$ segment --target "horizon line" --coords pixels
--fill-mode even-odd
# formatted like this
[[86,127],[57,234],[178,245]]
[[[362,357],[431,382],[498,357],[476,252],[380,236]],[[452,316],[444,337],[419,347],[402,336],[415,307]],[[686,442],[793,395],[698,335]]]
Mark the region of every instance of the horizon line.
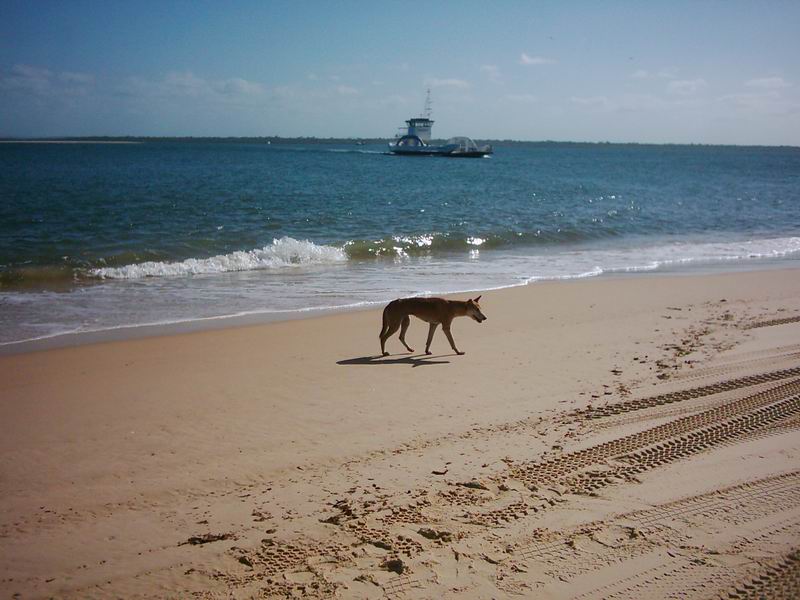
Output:
[[[359,142],[384,143],[396,139],[389,137],[360,137],[278,136],[274,135],[254,136],[226,136],[222,135],[210,136],[178,135],[91,135],[79,136],[64,135],[60,136],[0,136],[0,143],[58,143],[71,142],[80,143],[97,142],[114,143],[158,141],[252,141],[276,141],[285,143],[300,140],[326,143]],[[502,144],[560,144],[613,145],[670,146],[756,147],[771,148],[800,148],[800,145],[784,144],[685,142],[597,141],[555,140],[530,140],[506,138],[473,138],[478,141]]]

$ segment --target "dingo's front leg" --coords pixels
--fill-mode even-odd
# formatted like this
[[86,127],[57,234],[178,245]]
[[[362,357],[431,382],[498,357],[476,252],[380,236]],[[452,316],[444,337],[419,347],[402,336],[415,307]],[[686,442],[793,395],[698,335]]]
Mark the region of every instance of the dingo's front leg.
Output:
[[458,350],[451,334],[449,325],[443,325],[443,329],[446,336],[452,348],[457,355],[463,355],[464,352]]
[[431,355],[430,348],[435,331],[439,323],[429,323],[429,331],[427,339],[425,351],[426,355]]

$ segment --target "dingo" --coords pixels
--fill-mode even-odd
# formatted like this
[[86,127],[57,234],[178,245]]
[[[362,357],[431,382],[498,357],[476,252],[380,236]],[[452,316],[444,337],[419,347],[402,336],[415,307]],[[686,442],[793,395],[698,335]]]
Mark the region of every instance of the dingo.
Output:
[[455,317],[468,316],[480,323],[488,318],[481,312],[478,302],[481,296],[465,301],[453,301],[440,298],[410,298],[394,300],[387,305],[383,312],[382,329],[379,335],[382,355],[390,355],[385,350],[385,341],[400,328],[400,340],[410,353],[415,351],[405,342],[405,335],[410,324],[410,314],[430,324],[425,350],[425,354],[431,355],[430,348],[436,328],[440,323],[453,350],[460,356],[465,353],[458,350],[452,337],[450,329],[451,323]]

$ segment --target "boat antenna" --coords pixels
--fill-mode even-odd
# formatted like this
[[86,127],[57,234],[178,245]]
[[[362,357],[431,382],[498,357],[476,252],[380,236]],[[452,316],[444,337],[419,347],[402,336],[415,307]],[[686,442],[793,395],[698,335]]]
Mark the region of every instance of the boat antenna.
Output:
[[428,87],[427,92],[426,99],[423,114],[422,116],[428,119],[430,119],[432,115],[432,108],[431,91]]

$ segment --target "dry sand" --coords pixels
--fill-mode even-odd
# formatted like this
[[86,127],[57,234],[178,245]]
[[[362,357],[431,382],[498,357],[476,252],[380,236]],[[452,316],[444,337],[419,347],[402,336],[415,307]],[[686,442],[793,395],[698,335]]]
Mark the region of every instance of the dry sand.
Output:
[[[396,337],[388,342],[392,357],[377,359],[380,312],[375,310],[280,323],[91,345],[0,357],[0,596],[28,598],[249,598],[253,597],[368,598],[632,598],[799,597],[800,586],[800,270],[715,275],[640,277],[548,284],[484,293],[485,324],[459,319],[452,331],[465,356],[454,356],[440,330],[430,356],[404,354]],[[422,351],[428,327],[415,320],[407,338]]]

